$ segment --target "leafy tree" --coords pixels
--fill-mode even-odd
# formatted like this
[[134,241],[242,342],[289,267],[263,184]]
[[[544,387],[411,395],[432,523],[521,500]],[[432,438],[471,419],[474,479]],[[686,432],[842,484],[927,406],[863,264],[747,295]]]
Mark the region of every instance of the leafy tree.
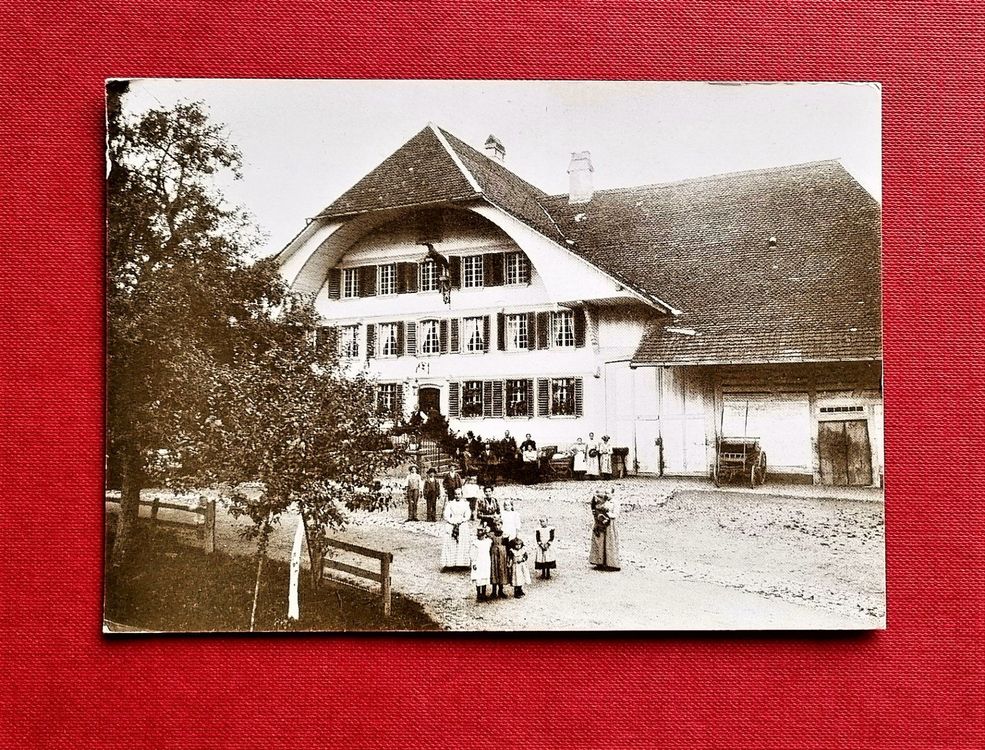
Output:
[[[234,511],[249,514],[260,541],[260,564],[270,528],[290,505],[297,502],[306,523],[314,572],[320,569],[321,541],[328,529],[342,523],[343,506],[372,505],[378,500],[365,490],[379,470],[397,458],[385,448],[369,382],[342,374],[330,347],[313,347],[316,318],[311,302],[289,292],[272,261],[249,262],[260,238],[243,210],[227,205],[214,183],[221,172],[238,176],[242,156],[197,102],[125,117],[120,106],[125,86],[111,88],[108,95],[108,241],[107,245],[108,382],[107,447],[109,469],[121,479],[121,506],[113,554],[114,565],[124,560],[131,544],[141,490],[151,481],[174,487],[220,485],[231,490]],[[257,481],[262,490],[249,494],[231,489],[247,481]]]

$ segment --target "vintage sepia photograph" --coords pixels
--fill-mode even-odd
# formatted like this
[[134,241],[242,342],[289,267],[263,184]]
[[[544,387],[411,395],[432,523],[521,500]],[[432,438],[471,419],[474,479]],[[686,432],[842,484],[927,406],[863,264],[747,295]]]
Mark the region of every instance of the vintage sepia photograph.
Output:
[[113,79],[107,82],[107,347],[104,632],[819,630],[873,630],[886,626],[881,278],[881,88],[875,83],[750,83],[558,81],[386,81]]

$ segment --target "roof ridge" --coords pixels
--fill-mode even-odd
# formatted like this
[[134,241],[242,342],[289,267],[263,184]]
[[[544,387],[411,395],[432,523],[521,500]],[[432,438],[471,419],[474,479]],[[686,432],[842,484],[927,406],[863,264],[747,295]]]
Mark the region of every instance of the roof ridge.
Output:
[[463,174],[473,188],[478,193],[485,193],[475,177],[462,161],[460,156],[450,145],[446,137],[447,133],[441,128],[433,122],[429,121],[427,126],[439,141],[457,167]]
[[503,169],[515,178],[539,193],[541,197],[549,195],[540,188],[522,177],[503,163],[490,157],[481,151],[449,131],[434,123],[428,123],[437,129],[440,133],[446,137],[450,137],[470,150],[474,155],[479,157],[496,169]]
[[[667,188],[688,184],[708,182],[758,174],[774,174],[813,166],[830,165],[837,165],[850,175],[841,162],[841,158],[833,158],[769,167],[765,167],[684,178],[667,182],[654,183],[599,189],[595,190],[593,194],[623,192],[646,189]],[[552,199],[568,197],[568,193],[560,193],[547,196]]]

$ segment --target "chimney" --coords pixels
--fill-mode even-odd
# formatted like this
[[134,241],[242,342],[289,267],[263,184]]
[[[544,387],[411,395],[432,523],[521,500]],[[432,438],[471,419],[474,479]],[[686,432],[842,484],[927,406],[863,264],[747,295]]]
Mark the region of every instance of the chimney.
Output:
[[569,179],[569,204],[578,204],[590,202],[593,196],[593,184],[592,174],[594,170],[591,162],[590,151],[573,152],[568,169]]
[[485,142],[484,147],[485,152],[488,157],[502,163],[505,159],[505,148],[499,139],[495,135],[490,134]]

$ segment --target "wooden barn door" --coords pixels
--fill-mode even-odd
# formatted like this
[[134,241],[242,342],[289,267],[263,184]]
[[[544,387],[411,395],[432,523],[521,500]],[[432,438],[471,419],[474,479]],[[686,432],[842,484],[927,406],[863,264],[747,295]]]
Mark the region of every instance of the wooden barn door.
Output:
[[867,486],[872,484],[871,449],[869,439],[867,422],[863,420],[850,420],[848,421],[823,421],[818,423],[818,443],[821,480],[823,484],[843,486]]

